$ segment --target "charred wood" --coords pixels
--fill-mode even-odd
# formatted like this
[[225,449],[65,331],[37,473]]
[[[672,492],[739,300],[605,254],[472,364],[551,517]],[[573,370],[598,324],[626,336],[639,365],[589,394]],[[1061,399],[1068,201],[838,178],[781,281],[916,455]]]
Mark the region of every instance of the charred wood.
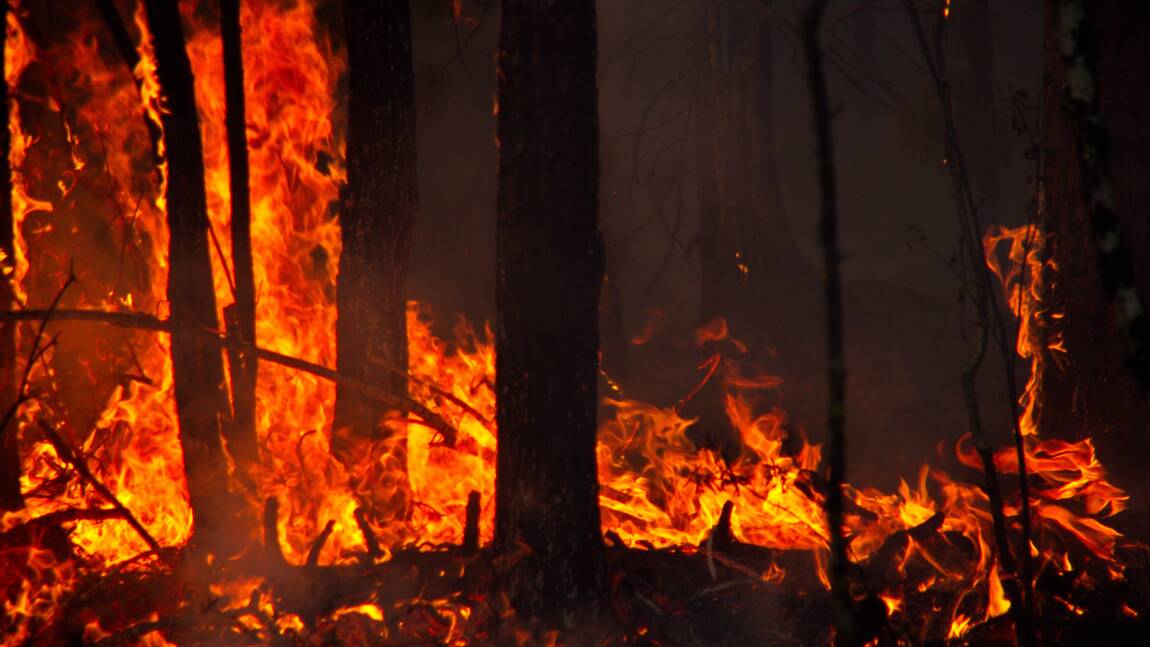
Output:
[[829,482],[825,506],[829,536],[830,558],[830,576],[833,619],[836,629],[835,644],[851,646],[866,643],[855,621],[856,610],[850,588],[849,575],[850,564],[847,554],[847,540],[844,534],[844,491],[846,464],[845,433],[846,375],[843,342],[843,321],[838,230],[838,213],[831,111],[819,34],[827,4],[826,0],[817,0],[803,19],[803,39],[816,135],[816,154],[821,210],[819,227],[824,259],[824,286],[829,394],[828,407],[828,426]]
[[228,472],[221,435],[228,416],[222,356],[219,346],[204,338],[198,330],[219,328],[208,246],[209,223],[207,214],[204,165],[191,65],[186,50],[180,12],[175,0],[146,0],[144,7],[156,59],[156,72],[168,108],[161,116],[168,175],[165,198],[170,236],[168,294],[171,312],[171,346],[174,386],[179,432],[195,525],[195,534],[210,551],[236,521],[239,508],[227,490]]
[[[11,309],[17,306],[14,284],[15,246],[16,235],[12,199],[12,183],[9,156],[11,138],[10,123],[9,87],[5,78],[0,96],[4,118],[0,134],[0,225],[0,308]],[[0,510],[18,510],[24,507],[20,484],[21,464],[17,426],[14,417],[6,416],[0,423]],[[16,401],[20,396],[17,378],[16,323],[0,321],[0,407]],[[8,19],[9,2],[0,5],[5,27]],[[0,52],[6,42],[7,28],[0,38]]]
[[498,137],[500,152],[496,232],[496,382],[499,443],[496,470],[495,548],[506,566],[500,578],[516,612],[558,630],[569,630],[604,611],[606,583],[596,468],[597,391],[599,339],[598,303],[604,272],[603,248],[599,227],[599,138],[596,70],[597,32],[595,4],[569,0],[548,5],[526,0],[504,1],[498,59]]
[[[343,7],[348,58],[348,92],[347,183],[342,195],[340,217],[342,248],[337,289],[337,369],[343,374],[380,386],[398,401],[407,395],[406,371],[389,371],[381,366],[407,367],[406,296],[405,284],[417,203],[415,132],[414,76],[411,49],[411,21],[409,0],[344,0]],[[335,419],[332,440],[333,450],[338,457],[347,451],[352,436],[371,437],[379,434],[377,426],[386,410],[352,390],[337,388]]]
[[[248,343],[256,343],[255,287],[252,251],[248,148],[246,132],[246,117],[240,0],[220,0],[220,13],[226,104],[225,116],[229,167],[231,248],[235,301],[230,316],[225,312],[229,333]],[[233,419],[227,429],[228,449],[241,472],[259,460],[255,427],[256,392],[258,369],[255,359],[243,351],[231,350],[228,355],[232,400]]]

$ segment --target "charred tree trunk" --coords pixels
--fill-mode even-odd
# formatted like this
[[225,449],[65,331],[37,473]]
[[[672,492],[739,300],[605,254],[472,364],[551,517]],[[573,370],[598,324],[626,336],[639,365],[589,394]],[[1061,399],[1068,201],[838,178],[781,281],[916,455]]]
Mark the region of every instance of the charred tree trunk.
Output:
[[[347,141],[348,181],[341,204],[341,232],[343,248],[339,262],[337,344],[337,370],[346,375],[376,384],[394,393],[397,409],[407,393],[406,277],[417,198],[414,85],[409,0],[344,0],[349,71],[348,137]],[[374,437],[385,410],[377,404],[343,389],[337,391],[333,448],[338,455],[345,455],[352,437]]]
[[191,505],[195,521],[195,538],[211,550],[232,521],[227,486],[228,472],[221,439],[222,426],[226,423],[226,397],[222,359],[219,347],[201,333],[204,329],[219,330],[209,254],[204,168],[191,65],[186,51],[180,16],[176,0],[144,0],[146,16],[153,43],[158,80],[167,102],[161,121],[168,167],[168,179],[165,196],[170,237],[168,295],[172,322],[171,345],[177,415]]
[[[240,19],[240,0],[221,0],[221,32],[224,64],[226,103],[226,125],[229,160],[232,254],[235,290],[235,303],[229,307],[226,324],[230,335],[237,335],[244,343],[255,344],[255,290],[251,238],[251,217],[242,44],[242,33]],[[246,468],[259,460],[255,428],[255,396],[258,368],[256,359],[239,350],[229,352],[229,370],[231,382],[233,417],[227,438],[229,451],[239,467]]]
[[[1144,483],[1144,460],[1150,445],[1150,405],[1127,365],[1127,350],[1112,302],[1104,290],[1097,247],[1083,174],[1083,145],[1080,116],[1067,95],[1068,65],[1059,50],[1054,20],[1059,2],[1048,2],[1048,25],[1045,48],[1047,84],[1044,89],[1043,144],[1048,152],[1044,179],[1046,216],[1044,224],[1051,240],[1047,253],[1057,266],[1057,279],[1047,288],[1052,311],[1066,315],[1058,322],[1067,352],[1066,371],[1052,366],[1042,373],[1040,423],[1044,433],[1071,439],[1093,438],[1106,465],[1114,470],[1117,483],[1135,490],[1132,504],[1143,509],[1150,490]],[[1150,104],[1150,90],[1144,80],[1150,76],[1150,54],[1139,31],[1128,27],[1150,23],[1150,4],[1128,0],[1108,3],[1088,3],[1083,27],[1093,48],[1093,71],[1075,70],[1075,74],[1093,73],[1097,92],[1098,129],[1109,135],[1109,144],[1096,150],[1109,165],[1113,189],[1114,228],[1124,232],[1120,243],[1131,254],[1141,294],[1150,295],[1150,221],[1144,217],[1150,209],[1150,121],[1145,120],[1145,106]]]
[[[244,105],[244,60],[243,35],[239,23],[239,0],[220,0],[220,31],[223,42],[224,93],[227,100],[228,158],[229,183],[231,190],[231,261],[236,283],[236,301],[228,310],[228,333],[237,336],[247,344],[255,344],[255,277],[252,265],[252,208],[251,189],[248,182],[246,109]],[[241,351],[231,351],[228,355],[228,368],[231,379],[231,399],[232,419],[228,435],[228,448],[239,469],[248,468],[260,458],[255,438],[255,382],[258,369],[255,358]]]
[[596,17],[594,3],[574,0],[540,3],[529,0],[504,0],[500,41],[498,87],[500,157],[497,226],[496,348],[497,418],[500,436],[497,464],[495,542],[502,555],[514,555],[525,545],[531,552],[513,565],[504,582],[518,613],[571,627],[577,613],[601,607],[605,584],[604,546],[601,538],[596,467],[598,300],[603,274],[603,254],[598,222],[599,143],[596,74]]
[[[12,188],[9,155],[10,146],[9,115],[9,89],[5,78],[0,100],[5,117],[0,139],[0,193],[0,301],[0,308],[11,311],[17,307],[12,273],[15,261],[15,223],[12,207]],[[0,510],[17,510],[23,508],[20,480],[21,468],[18,448],[17,425],[14,419],[0,429]],[[16,322],[0,321],[0,414],[17,400],[16,349]],[[5,52],[8,2],[1,3],[4,30],[0,37],[0,53]]]

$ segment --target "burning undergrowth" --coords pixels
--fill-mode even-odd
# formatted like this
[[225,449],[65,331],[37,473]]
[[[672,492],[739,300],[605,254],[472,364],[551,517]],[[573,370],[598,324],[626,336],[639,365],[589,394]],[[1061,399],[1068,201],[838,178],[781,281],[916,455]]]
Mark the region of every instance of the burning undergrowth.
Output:
[[[21,350],[31,359],[25,400],[18,410],[26,510],[0,516],[0,590],[6,615],[0,630],[5,643],[186,644],[467,644],[506,638],[541,642],[494,591],[502,567],[482,549],[491,539],[496,454],[494,348],[491,336],[461,321],[450,343],[432,334],[429,308],[412,303],[408,317],[410,397],[430,417],[396,410],[380,423],[388,440],[357,439],[352,461],[331,453],[334,385],[317,375],[270,363],[260,365],[257,416],[261,463],[249,475],[236,470],[230,486],[249,521],[232,528],[232,547],[206,564],[189,558],[192,518],[177,431],[169,343],[165,333],[49,323],[47,336],[35,321],[20,328]],[[786,425],[786,412],[767,404],[780,381],[752,364],[720,320],[697,335],[699,345],[714,352],[699,371],[701,381],[718,386],[726,419],[741,441],[735,459],[695,445],[681,408],[607,397],[598,442],[602,527],[610,546],[614,643],[791,642],[825,641],[826,531],[820,450]],[[6,70],[17,124],[12,157],[19,236],[14,279],[26,308],[45,306],[61,293],[63,307],[163,317],[167,266],[162,164],[156,174],[144,115],[159,113],[148,47],[132,74],[101,47],[97,18],[80,11],[63,40],[29,39],[26,13],[9,13]],[[333,288],[340,251],[338,222],[331,212],[342,181],[340,132],[333,120],[342,54],[324,38],[308,2],[244,4],[245,44],[259,346],[325,367],[335,360]],[[1145,630],[1145,604],[1145,558],[1109,523],[1127,497],[1107,479],[1090,443],[1040,438],[1033,413],[1039,373],[1060,356],[1056,314],[1042,308],[1042,278],[1057,270],[1042,265],[1036,231],[1023,229],[988,235],[986,253],[1021,324],[1017,352],[1031,362],[1032,377],[1021,400],[1034,539],[1027,550],[1035,563],[1035,607],[1069,636],[1088,636],[1097,625]],[[849,486],[846,523],[861,623],[889,641],[1009,639],[1010,604],[1003,584],[1015,577],[996,559],[995,529],[977,455],[966,437],[954,449],[966,471],[952,475],[928,465],[893,492]],[[228,189],[220,42],[204,11],[185,4],[205,152],[209,210],[219,249],[228,249]],[[223,253],[213,255],[217,302],[232,301]],[[1021,504],[1016,489],[1006,488],[1006,531],[1017,537]],[[1003,481],[1015,482],[1019,465],[1011,448],[993,458]],[[80,392],[97,402],[89,419],[77,413]],[[79,281],[62,293],[74,262]],[[763,617],[799,617],[791,627]],[[1010,244],[1006,262],[996,254],[1002,241]]]

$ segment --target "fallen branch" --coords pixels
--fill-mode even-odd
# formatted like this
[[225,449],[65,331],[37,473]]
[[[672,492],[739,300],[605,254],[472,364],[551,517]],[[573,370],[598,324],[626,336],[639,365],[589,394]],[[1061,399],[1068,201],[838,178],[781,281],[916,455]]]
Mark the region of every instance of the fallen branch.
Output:
[[[212,330],[202,330],[202,334],[226,349],[234,349],[254,354],[257,359],[307,373],[352,390],[389,406],[399,406],[394,396],[384,389],[319,364],[266,349],[243,341],[233,336],[222,335]],[[55,321],[73,321],[103,323],[119,327],[165,333],[170,333],[171,327],[170,321],[144,313],[89,310],[20,310],[0,313],[0,320],[17,321],[33,321],[42,319],[48,312]],[[408,409],[423,418],[425,423],[443,437],[445,446],[453,446],[459,435],[458,430],[422,404],[409,397],[404,404]],[[433,384],[417,381],[437,394],[454,402],[459,401],[456,396]],[[469,406],[464,406],[465,410],[486,426],[491,423]]]
[[73,450],[51,425],[42,419],[38,421],[45,435],[60,457],[72,464],[81,477],[86,481],[112,505],[114,509],[121,513],[127,522],[153,551],[159,553],[162,549],[161,545],[107,487],[95,477],[81,458],[77,457]]

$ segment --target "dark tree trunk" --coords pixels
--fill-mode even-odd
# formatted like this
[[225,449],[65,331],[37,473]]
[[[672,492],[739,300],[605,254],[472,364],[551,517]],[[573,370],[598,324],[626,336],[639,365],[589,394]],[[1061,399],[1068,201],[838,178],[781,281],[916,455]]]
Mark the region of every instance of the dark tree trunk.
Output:
[[576,0],[541,3],[530,0],[504,0],[500,41],[498,87],[500,160],[497,217],[496,360],[498,443],[495,542],[501,554],[517,553],[523,544],[531,553],[515,564],[506,579],[508,594],[522,616],[538,616],[570,626],[577,613],[600,607],[605,587],[604,547],[601,538],[595,451],[597,398],[598,300],[603,274],[603,254],[598,222],[599,145],[596,74],[596,17],[594,3]]
[[212,546],[231,523],[227,492],[228,473],[221,438],[222,427],[226,422],[226,399],[222,357],[218,346],[202,334],[203,329],[219,330],[210,264],[203,156],[194,93],[194,80],[182,30],[181,19],[176,0],[145,0],[144,6],[155,53],[158,79],[168,108],[161,116],[168,171],[166,192],[167,218],[170,236],[168,296],[172,322],[171,345],[178,422],[197,540]]
[[[1048,251],[1057,268],[1055,279],[1047,289],[1052,311],[1066,315],[1055,324],[1061,330],[1067,354],[1064,371],[1050,364],[1042,376],[1039,418],[1043,433],[1070,439],[1093,437],[1103,463],[1113,470],[1117,484],[1136,490],[1131,505],[1144,510],[1147,493],[1144,462],[1150,445],[1150,406],[1126,364],[1126,347],[1099,272],[1097,248],[1084,195],[1077,121],[1066,97],[1067,72],[1052,26],[1048,24],[1045,47],[1046,83],[1044,90],[1043,143],[1048,152],[1044,178],[1046,215],[1044,224],[1051,240]],[[1115,212],[1125,241],[1133,255],[1142,295],[1150,294],[1150,223],[1145,216],[1150,206],[1150,123],[1143,114],[1150,103],[1150,52],[1140,30],[1130,26],[1150,24],[1150,5],[1132,0],[1088,4],[1086,25],[1093,42],[1101,126],[1109,135],[1108,159],[1113,183]],[[1054,14],[1054,3],[1048,2],[1048,15]]]
[[[0,96],[0,105],[5,114],[4,125],[0,134],[0,193],[0,275],[0,309],[11,310],[16,307],[12,274],[15,258],[15,225],[12,208],[12,188],[9,158],[10,141],[9,120],[9,89],[5,78]],[[0,510],[17,510],[23,507],[20,480],[21,467],[18,449],[17,425],[14,419],[0,429]],[[4,416],[8,408],[17,400],[16,329],[17,323],[12,321],[0,322],[0,416]],[[6,27],[0,35],[0,53],[6,49]],[[3,25],[7,25],[8,2],[4,1],[0,6],[3,10]]]
[[[229,160],[232,253],[235,289],[235,303],[229,307],[227,319],[228,332],[239,336],[245,342],[255,344],[255,293],[251,238],[251,218],[248,156],[245,114],[244,73],[242,55],[242,34],[240,20],[240,0],[221,0],[221,31],[225,80],[226,106],[226,125]],[[233,420],[227,431],[228,449],[242,472],[259,459],[255,428],[255,396],[258,366],[255,358],[240,351],[231,351],[228,355],[232,394]]]
[[[349,71],[348,135],[347,139],[348,183],[342,196],[341,225],[343,249],[339,262],[337,344],[337,364],[341,373],[378,385],[394,394],[397,409],[407,392],[406,278],[417,199],[414,86],[409,0],[344,0]],[[384,411],[380,405],[353,392],[338,390],[333,445],[337,455],[345,455],[352,437],[375,436]]]

